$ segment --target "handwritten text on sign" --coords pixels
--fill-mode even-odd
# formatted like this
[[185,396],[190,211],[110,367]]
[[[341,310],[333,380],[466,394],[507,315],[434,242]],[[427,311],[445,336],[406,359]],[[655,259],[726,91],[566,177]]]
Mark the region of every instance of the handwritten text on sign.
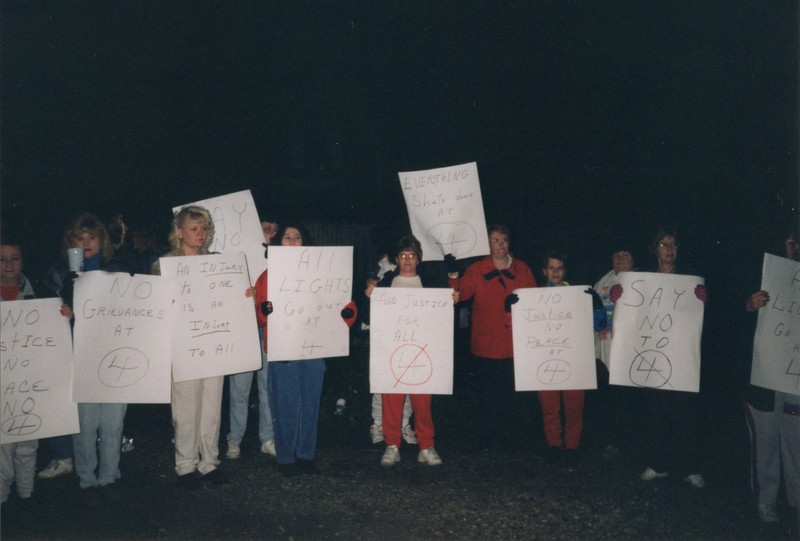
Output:
[[[259,217],[250,190],[243,191],[199,201],[191,204],[206,208],[210,213],[214,222],[215,232],[214,239],[208,251],[224,254],[237,254],[243,251],[246,255],[250,283],[254,283],[256,278],[267,268],[267,262],[264,257],[263,236],[260,225]],[[173,212],[177,213],[183,206],[173,208]]]
[[285,361],[347,356],[349,352],[349,329],[341,316],[341,311],[352,299],[353,247],[299,247],[269,246],[268,298],[272,302],[274,311],[268,318],[268,345],[267,352],[269,361]]
[[452,394],[453,384],[453,290],[438,288],[375,288],[370,299],[370,390],[374,393],[428,394]]
[[476,162],[461,165],[421,171],[399,173],[400,182],[406,203],[412,232],[421,243],[424,260],[443,260],[445,254],[452,254],[458,259],[489,254],[488,239]]
[[75,303],[73,401],[81,403],[170,403],[171,337],[171,280],[162,276],[139,275],[131,276],[126,273],[108,273],[101,271],[90,271],[82,274],[75,282]]
[[565,286],[545,288],[527,288],[514,290],[520,300],[512,306],[515,384],[516,391],[537,390],[562,390],[597,389],[594,350],[593,320],[591,297],[585,293],[587,286]]
[[4,444],[75,433],[79,431],[77,405],[71,401],[72,347],[68,320],[59,313],[61,299],[38,299],[0,302],[0,385],[2,414],[0,418],[0,443]]
[[614,313],[614,334],[611,345],[610,384],[666,390],[698,392],[700,383],[700,350],[704,305],[696,296],[694,292],[696,286],[705,282],[700,276],[634,272],[618,274],[624,292],[617,302]]
[[755,335],[751,381],[754,385],[791,394],[800,394],[800,263],[765,253],[763,265],[761,289],[769,293],[770,301],[763,309],[759,310],[757,327]]
[[160,259],[162,275],[173,277],[173,311],[174,325],[172,350],[173,358],[172,368],[173,380],[177,382],[256,370],[261,367],[260,353],[256,318],[253,298],[246,297],[245,293],[249,286],[245,268],[244,254],[226,255],[214,255],[166,257]]

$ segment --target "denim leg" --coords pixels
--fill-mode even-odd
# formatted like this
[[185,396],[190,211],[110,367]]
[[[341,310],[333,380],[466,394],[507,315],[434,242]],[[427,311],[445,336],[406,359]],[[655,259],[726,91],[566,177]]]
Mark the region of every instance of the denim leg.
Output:
[[275,420],[274,424],[275,440],[278,464],[289,464],[295,462],[295,452],[300,413],[300,375],[299,364],[307,361],[294,361],[289,363],[277,362],[269,362],[269,382],[272,391],[270,395],[272,403],[272,410]]
[[98,486],[98,479],[95,473],[97,466],[97,440],[100,423],[100,414],[101,404],[93,403],[78,403],[78,411],[80,432],[73,435],[74,465],[75,471],[79,478],[80,488],[86,488]]
[[301,366],[300,395],[301,404],[297,445],[295,452],[297,457],[306,460],[312,460],[315,455],[318,431],[318,424],[323,384],[326,366],[324,359],[316,359],[312,360],[297,361]]
[[119,466],[121,450],[121,441],[127,404],[109,403],[100,405],[100,430],[98,484],[104,486],[113,483],[121,477]]
[[247,425],[249,403],[249,399],[253,377],[253,372],[245,372],[228,376],[229,384],[229,408],[230,430],[226,438],[227,441],[241,442],[244,436]]
[[256,372],[259,401],[259,438],[262,443],[274,439],[273,417],[270,406],[269,393],[269,376],[267,356],[262,347],[261,351],[262,363],[262,369]]

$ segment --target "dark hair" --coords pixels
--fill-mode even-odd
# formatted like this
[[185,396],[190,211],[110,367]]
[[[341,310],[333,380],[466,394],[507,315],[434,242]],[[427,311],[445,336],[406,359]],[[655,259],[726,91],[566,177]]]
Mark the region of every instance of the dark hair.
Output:
[[492,224],[487,227],[487,235],[491,235],[491,233],[496,232],[500,233],[506,236],[510,241],[510,234],[507,226],[502,224]]
[[566,269],[567,259],[566,255],[562,252],[556,251],[550,251],[545,254],[542,260],[542,267],[547,268],[549,260],[552,259],[560,260],[564,265]]
[[653,238],[649,248],[652,253],[657,253],[658,245],[661,240],[667,236],[671,236],[678,240],[679,238],[677,231],[674,227],[666,225],[661,225],[656,232],[655,236]]
[[298,230],[301,236],[303,246],[314,246],[313,241],[306,227],[300,223],[292,222],[286,222],[285,224],[281,224],[278,232],[276,235],[277,243],[280,245],[282,239],[287,229],[292,228]]
[[396,264],[400,253],[404,251],[411,251],[415,253],[419,261],[422,261],[422,248],[420,242],[412,235],[408,235],[400,238],[395,245],[393,255],[394,261]]
[[16,235],[12,233],[4,233],[2,237],[0,237],[0,245],[7,246],[15,247],[19,250],[24,262],[26,254],[25,243]]

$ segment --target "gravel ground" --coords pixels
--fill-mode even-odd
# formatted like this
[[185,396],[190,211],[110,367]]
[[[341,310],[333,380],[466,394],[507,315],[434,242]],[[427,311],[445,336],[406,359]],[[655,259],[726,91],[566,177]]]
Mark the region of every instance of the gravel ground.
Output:
[[[675,478],[642,483],[637,476],[643,468],[633,435],[618,442],[621,452],[611,460],[602,456],[605,443],[593,424],[591,398],[588,403],[583,452],[577,465],[570,467],[545,464],[537,410],[501,448],[486,448],[477,428],[465,420],[466,397],[434,397],[434,418],[437,424],[437,447],[445,463],[439,468],[416,463],[416,446],[401,447],[402,460],[394,469],[379,466],[382,448],[368,442],[369,395],[363,386],[352,386],[354,381],[366,383],[362,362],[329,369],[324,396],[317,463],[320,473],[288,478],[277,472],[274,460],[259,453],[254,414],[242,447],[242,458],[222,463],[231,483],[189,492],[175,486],[169,407],[165,405],[130,405],[126,422],[126,434],[134,437],[135,450],[122,456],[123,477],[113,491],[80,491],[74,475],[38,482],[33,499],[23,502],[14,496],[2,507],[1,539],[161,539],[394,540],[417,539],[471,540],[494,539],[800,539],[792,509],[781,506],[782,523],[767,527],[758,522],[748,484],[747,434],[734,396],[723,389],[707,390],[712,431],[708,432],[706,479],[709,485],[700,491]],[[347,397],[346,415],[334,415],[336,397]],[[40,447],[40,467],[49,461],[47,446]]]

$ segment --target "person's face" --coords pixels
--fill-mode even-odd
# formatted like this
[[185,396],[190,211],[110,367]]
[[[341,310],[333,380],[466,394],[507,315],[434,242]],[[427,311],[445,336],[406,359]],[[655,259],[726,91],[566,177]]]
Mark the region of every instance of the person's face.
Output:
[[507,235],[497,231],[492,231],[489,236],[490,254],[495,259],[506,259],[508,255],[509,245],[509,240]]
[[23,267],[23,261],[21,252],[19,247],[10,245],[0,245],[0,279],[3,284],[16,284]]
[[800,260],[800,247],[797,241],[793,235],[785,240],[786,256],[787,258],[793,260]]
[[419,262],[417,255],[413,250],[404,250],[399,253],[397,257],[397,262],[400,275],[406,277],[411,277],[416,276]]
[[84,251],[84,259],[89,259],[98,254],[101,248],[101,242],[99,237],[95,234],[89,231],[83,231],[76,237],[73,248],[82,248]]
[[547,262],[547,267],[542,270],[548,282],[557,285],[561,285],[564,279],[565,271],[564,263],[559,259],[549,258]]
[[303,246],[303,241],[302,236],[299,230],[295,228],[291,227],[287,227],[281,239],[281,246]]
[[181,240],[181,246],[185,251],[194,252],[200,251],[205,247],[208,234],[208,228],[205,218],[187,218],[179,230],[179,237]]
[[634,262],[632,255],[628,252],[624,250],[621,250],[612,254],[612,266],[615,273],[632,271]]
[[673,236],[667,235],[658,242],[656,249],[656,253],[659,263],[664,264],[674,264],[678,254],[678,247],[679,247],[677,239]]

